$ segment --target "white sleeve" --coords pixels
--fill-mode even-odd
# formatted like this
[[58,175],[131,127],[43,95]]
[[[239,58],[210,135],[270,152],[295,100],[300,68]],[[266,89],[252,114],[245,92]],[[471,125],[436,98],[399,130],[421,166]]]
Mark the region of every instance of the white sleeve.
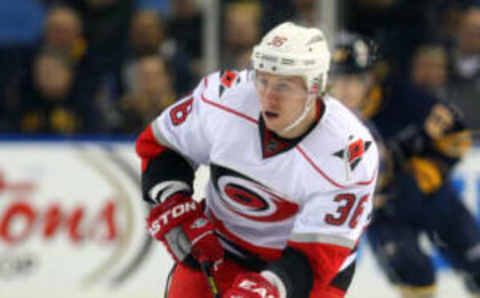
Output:
[[304,206],[296,221],[291,235],[289,240],[301,243],[310,243],[331,244],[345,247],[353,249],[357,243],[363,231],[367,227],[372,215],[375,180],[369,186],[358,186],[318,195],[313,196]]
[[[295,222],[293,230],[290,236],[290,240],[301,243],[331,244],[339,246],[346,247],[351,249],[355,247],[362,233],[369,223],[372,217],[374,193],[378,172],[379,160],[378,153],[378,149],[374,141],[370,146],[369,150],[365,153],[352,174],[352,180],[345,180],[342,184],[328,189],[313,191],[308,195]],[[337,180],[346,175],[339,172]],[[372,139],[369,135],[363,139]]]
[[205,112],[206,106],[201,99],[201,95],[205,88],[204,83],[204,79],[193,92],[175,103],[161,113],[151,124],[154,136],[159,143],[179,153],[188,159],[193,163],[194,168],[201,164],[208,164],[211,145],[210,141],[202,125],[206,121]]
[[361,162],[355,170],[355,174],[354,179],[347,184],[341,185],[326,191],[318,191],[310,193],[304,203],[301,211],[295,222],[293,230],[289,240],[301,243],[308,243],[331,244],[346,247],[351,249],[355,247],[363,231],[368,225],[372,216],[374,194],[378,171],[378,148],[373,142],[367,154],[363,155]]

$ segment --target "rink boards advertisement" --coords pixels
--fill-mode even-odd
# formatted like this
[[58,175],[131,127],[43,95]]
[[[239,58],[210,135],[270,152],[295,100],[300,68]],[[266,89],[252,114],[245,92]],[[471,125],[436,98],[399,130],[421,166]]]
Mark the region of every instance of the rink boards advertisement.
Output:
[[[29,297],[43,298],[70,297],[139,297],[146,298],[163,297],[164,287],[172,262],[159,242],[153,241],[145,231],[145,219],[148,209],[141,199],[139,172],[139,161],[135,155],[133,142],[67,141],[4,141],[0,141],[0,298]],[[397,297],[387,283],[365,247],[359,261],[359,269],[349,297]],[[476,214],[480,200],[480,148],[475,147],[455,170],[454,181],[468,207]],[[196,175],[196,197],[201,197],[203,185],[209,176],[205,168]],[[438,271],[448,271],[448,266],[441,265]],[[377,289],[375,295],[369,292],[376,285]]]

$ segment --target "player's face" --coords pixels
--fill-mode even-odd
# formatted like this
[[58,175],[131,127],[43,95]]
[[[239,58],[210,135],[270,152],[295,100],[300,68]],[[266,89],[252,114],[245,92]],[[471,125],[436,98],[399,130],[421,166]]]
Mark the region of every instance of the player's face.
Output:
[[[287,76],[270,74],[265,72],[257,71],[255,78],[255,84],[258,95],[259,95],[263,118],[267,127],[268,128],[281,136],[290,137],[283,130],[294,122],[303,112],[307,99],[307,89],[304,80],[298,76]],[[295,132],[289,132],[289,134],[295,134]]]
[[332,78],[331,83],[331,87],[330,92],[333,96],[339,100],[350,109],[359,109],[363,101],[367,94],[368,90],[368,85],[366,78],[360,75],[343,75]]

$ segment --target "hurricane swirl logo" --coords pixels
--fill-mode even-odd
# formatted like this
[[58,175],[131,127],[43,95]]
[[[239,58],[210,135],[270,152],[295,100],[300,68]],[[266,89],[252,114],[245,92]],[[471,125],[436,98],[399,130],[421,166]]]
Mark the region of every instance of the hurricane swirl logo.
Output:
[[217,189],[220,193],[221,201],[226,208],[238,215],[251,220],[263,222],[273,222],[285,220],[295,215],[298,210],[298,205],[287,200],[272,190],[260,184],[242,177],[226,175],[222,175],[217,181]]

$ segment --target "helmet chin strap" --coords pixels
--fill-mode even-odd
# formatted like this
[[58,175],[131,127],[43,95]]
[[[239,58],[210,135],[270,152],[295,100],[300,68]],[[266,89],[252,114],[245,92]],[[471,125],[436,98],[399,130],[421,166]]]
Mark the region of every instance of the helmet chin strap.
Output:
[[303,111],[301,115],[292,123],[283,129],[283,132],[286,133],[290,131],[294,128],[298,126],[307,116],[310,111],[314,105],[315,100],[317,96],[316,92],[308,94],[308,98]]

